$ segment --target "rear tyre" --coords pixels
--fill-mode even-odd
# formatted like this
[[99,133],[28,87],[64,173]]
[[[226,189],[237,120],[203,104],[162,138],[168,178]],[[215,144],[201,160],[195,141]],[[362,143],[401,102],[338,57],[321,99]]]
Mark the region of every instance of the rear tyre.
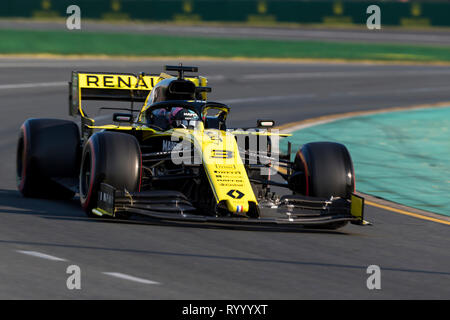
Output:
[[75,192],[54,181],[60,179],[76,179],[79,169],[80,139],[78,127],[74,122],[56,119],[28,119],[21,127],[17,146],[16,161],[16,174],[18,190],[26,197],[54,198],[59,199],[68,199],[73,197]]
[[137,140],[134,136],[123,133],[105,131],[94,133],[87,142],[83,150],[80,172],[80,201],[83,209],[88,217],[93,217],[92,209],[97,207],[98,193],[101,183],[105,182],[116,188],[121,190],[125,189],[129,192],[135,192],[140,190],[142,172],[141,153],[139,144]]
[[[351,194],[355,189],[355,179],[353,165],[350,154],[345,146],[339,143],[325,142],[306,143],[297,153],[294,162],[294,173],[289,180],[290,187],[294,192],[308,196],[325,198],[336,197],[347,199],[351,199]],[[335,229],[344,226],[347,222],[337,222],[324,226],[328,229]]]

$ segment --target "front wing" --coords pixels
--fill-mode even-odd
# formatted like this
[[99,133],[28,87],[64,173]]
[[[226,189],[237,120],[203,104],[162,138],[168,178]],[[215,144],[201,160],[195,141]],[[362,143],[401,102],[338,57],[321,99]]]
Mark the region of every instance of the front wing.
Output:
[[354,194],[351,200],[336,198],[327,199],[294,195],[284,196],[277,202],[259,202],[259,218],[253,218],[232,213],[228,216],[209,216],[196,214],[197,210],[187,198],[180,192],[167,190],[160,190],[137,192],[131,192],[118,190],[106,183],[102,183],[98,195],[98,207],[93,209],[93,213],[99,216],[119,216],[123,214],[139,215],[161,220],[178,220],[194,222],[204,222],[222,224],[255,225],[294,226],[318,226],[341,222],[350,222],[354,224],[366,224],[363,218],[364,199]]

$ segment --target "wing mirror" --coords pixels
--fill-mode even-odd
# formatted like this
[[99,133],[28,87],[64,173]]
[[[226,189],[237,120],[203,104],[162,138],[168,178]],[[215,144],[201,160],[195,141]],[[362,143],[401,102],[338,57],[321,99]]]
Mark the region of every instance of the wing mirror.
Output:
[[133,116],[132,114],[122,113],[114,113],[113,116],[113,122],[117,122],[121,123],[125,122],[129,123],[133,122]]
[[271,128],[275,125],[275,121],[273,120],[257,120],[257,127],[260,128]]

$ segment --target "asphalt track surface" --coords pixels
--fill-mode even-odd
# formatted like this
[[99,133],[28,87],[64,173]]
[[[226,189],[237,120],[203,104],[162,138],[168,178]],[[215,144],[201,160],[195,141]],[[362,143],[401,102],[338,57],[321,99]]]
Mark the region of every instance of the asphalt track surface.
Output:
[[[28,117],[51,117],[67,119],[67,82],[71,70],[160,72],[162,65],[179,61],[83,61],[2,59],[0,63],[0,144],[1,148],[0,185],[0,298],[5,299],[98,299],[102,298],[139,299],[450,299],[450,279],[449,226],[404,215],[370,206],[366,206],[366,219],[374,224],[369,227],[347,226],[336,232],[302,230],[297,232],[255,230],[240,230],[195,226],[171,225],[155,225],[144,221],[116,222],[86,218],[76,199],[68,202],[22,198],[15,187],[15,150],[19,126]],[[328,114],[445,101],[450,101],[450,67],[353,64],[315,64],[197,61],[202,74],[209,76],[213,92],[210,99],[228,102],[232,107],[231,126],[252,126],[257,118],[272,118],[279,124]],[[70,264],[81,267],[81,290],[68,290],[66,269]],[[366,281],[369,276],[366,272],[369,265],[378,265],[381,269],[381,290],[367,290]]]
[[[300,40],[346,42],[389,43],[439,46],[444,45],[450,45],[450,32],[446,29],[424,29],[420,30],[389,28],[384,27],[379,30],[370,30],[363,27],[343,28],[310,27],[306,26],[300,27],[260,27],[252,26],[178,25],[155,23],[114,23],[87,21],[82,20],[81,30],[91,32],[117,32],[172,35],[181,36],[220,37],[283,40]],[[57,21],[34,21],[1,19],[0,24],[0,29],[58,30],[67,31],[65,20]]]

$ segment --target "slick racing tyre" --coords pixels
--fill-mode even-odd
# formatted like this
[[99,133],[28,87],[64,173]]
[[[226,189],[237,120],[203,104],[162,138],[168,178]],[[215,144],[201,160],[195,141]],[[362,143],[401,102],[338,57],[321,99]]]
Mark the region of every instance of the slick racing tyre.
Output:
[[139,191],[141,182],[142,169],[140,145],[134,136],[124,133],[102,131],[104,132],[98,132],[91,136],[84,147],[82,156],[79,181],[80,201],[83,209],[88,217],[93,217],[92,209],[97,207],[98,195],[100,184],[104,182],[118,189],[122,190],[126,189],[129,193]]
[[[316,142],[303,145],[296,155],[294,162],[294,172],[289,181],[290,186],[294,193],[299,193],[308,196],[324,198],[339,197],[346,199],[351,199],[351,194],[355,189],[355,179],[352,161],[349,153],[346,147],[341,144],[329,142]],[[328,224],[322,225],[318,228],[332,230],[340,228],[346,225],[346,221],[342,222],[332,222]]]
[[16,173],[18,190],[26,197],[35,197],[65,199],[74,197],[75,192],[56,182],[59,180],[70,179],[75,180],[78,174],[79,168],[80,139],[78,127],[74,122],[56,119],[28,119],[21,127],[17,146],[16,163]]
[[346,147],[341,144],[329,142],[315,142],[305,144],[297,153],[294,162],[294,173],[291,177],[290,182],[291,189],[295,192],[309,196],[325,198],[338,197],[350,199],[351,195],[355,188],[355,180],[352,160]]

